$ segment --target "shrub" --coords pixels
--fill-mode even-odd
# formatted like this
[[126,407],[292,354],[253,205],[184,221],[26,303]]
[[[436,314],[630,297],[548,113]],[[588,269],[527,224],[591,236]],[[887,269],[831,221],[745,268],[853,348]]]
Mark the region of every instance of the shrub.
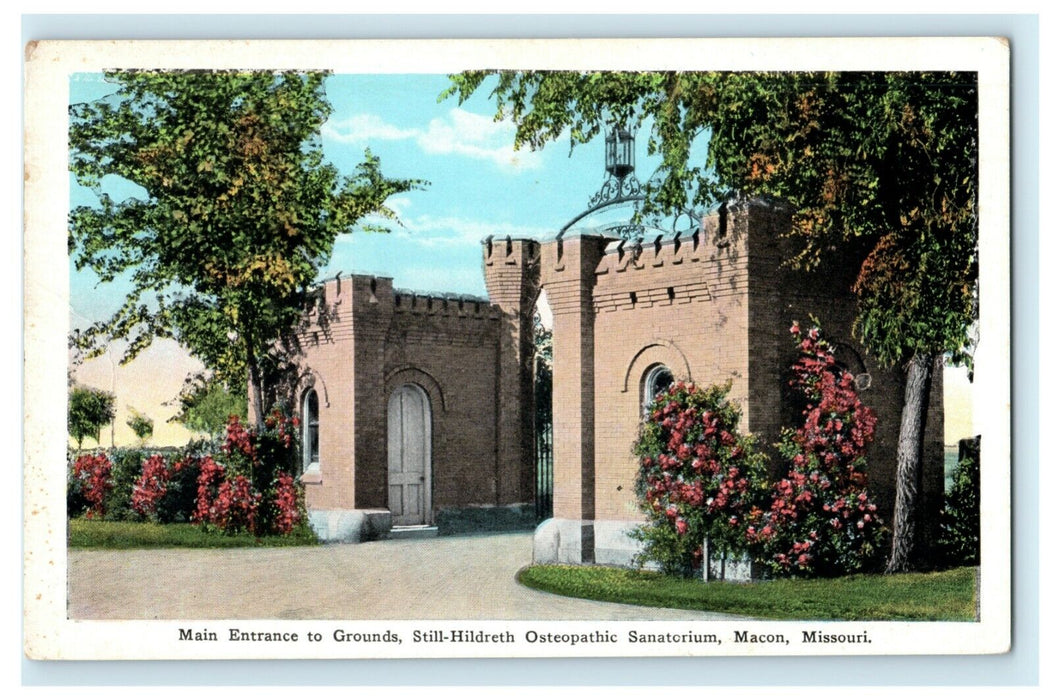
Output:
[[298,448],[298,434],[299,418],[289,416],[280,408],[276,407],[265,417],[262,431],[257,434],[250,431],[253,440],[255,456],[254,485],[259,491],[267,491],[274,483],[280,473],[297,473],[300,459]]
[[202,458],[188,449],[172,458],[171,464],[166,473],[167,479],[165,492],[156,503],[155,516],[159,523],[177,523],[190,522],[196,507],[197,483]]
[[746,534],[756,558],[766,564],[775,575],[834,576],[861,571],[876,563],[885,530],[866,489],[865,456],[876,426],[875,414],[859,400],[852,375],[837,364],[831,346],[821,338],[818,327],[803,334],[796,322],[791,329],[800,350],[790,383],[804,398],[803,423],[795,430],[785,430],[777,449],[787,461],[787,475],[774,484],[767,509],[752,512]]
[[648,523],[635,530],[634,535],[643,545],[640,562],[654,562],[665,572],[688,576],[700,568],[704,544],[707,539],[712,547],[729,555],[745,551],[744,521],[756,505],[757,496],[765,486],[764,457],[756,451],[753,439],[738,432],[740,410],[726,399],[731,383],[704,389],[680,381],[654,400],[634,449],[641,462],[636,487],[639,501]]
[[228,421],[225,440],[218,446],[209,440],[192,442],[173,455],[157,451],[149,453],[139,449],[111,450],[112,461],[104,454],[83,455],[70,468],[66,508],[71,518],[87,511],[89,518],[104,515],[109,519],[146,519],[159,523],[195,522],[230,534],[246,532],[256,535],[291,534],[306,523],[302,489],[293,478],[290,465],[295,465],[297,420],[276,409],[266,418],[264,430],[258,434],[232,415]]
[[139,448],[116,448],[108,451],[108,455],[112,463],[113,467],[111,474],[113,485],[106,498],[105,505],[106,519],[115,521],[133,519],[137,517],[131,503],[132,496],[135,485],[141,474],[143,460],[148,454]]
[[980,493],[979,452],[960,459],[953,476],[952,486],[945,498],[945,505],[941,512],[938,548],[942,564],[949,566],[972,566],[980,564]]
[[290,534],[303,520],[303,495],[290,473],[297,456],[296,429],[299,423],[297,419],[289,417],[280,408],[276,408],[264,419],[264,429],[259,433],[243,424],[237,415],[229,416],[226,433],[217,458],[208,455],[200,460],[197,474],[196,505],[192,519],[230,533],[244,531],[259,535],[268,534]]
[[144,444],[149,437],[153,435],[154,423],[149,417],[133,408],[129,407],[131,416],[126,422],[140,441],[140,444]]
[[262,534],[257,531],[257,513],[262,499],[260,494],[253,490],[250,480],[245,475],[237,475],[232,478],[224,479],[219,485],[209,513],[209,524],[213,525],[228,534],[243,532],[254,534]]
[[202,446],[209,447],[208,442],[193,442],[180,451],[170,455],[139,453],[142,457],[142,466],[138,477],[131,491],[129,506],[139,517],[160,523],[189,522],[195,512],[197,493],[197,480],[202,450]]
[[271,523],[271,528],[275,534],[286,535],[292,533],[296,526],[304,520],[302,512],[303,498],[300,488],[296,483],[293,477],[286,472],[279,472],[270,491],[266,500],[270,508],[267,519]]
[[76,460],[70,455],[68,455],[67,484],[67,516],[71,518],[79,517],[85,514],[89,504],[82,491],[82,485],[74,470],[74,464]]
[[155,454],[145,460],[142,465],[141,475],[134,486],[131,498],[131,507],[141,516],[150,516],[156,513],[157,505],[167,492],[169,477],[169,468],[165,458],[160,455]]
[[84,454],[77,458],[72,470],[73,489],[79,492],[87,506],[86,517],[90,519],[97,516],[101,517],[105,512],[105,500],[113,485],[111,477],[112,464],[105,454]]
[[209,454],[200,459],[197,481],[196,479],[197,489],[195,503],[195,509],[191,521],[203,524],[213,524],[218,518],[215,502],[220,486],[225,480],[225,467],[214,460]]

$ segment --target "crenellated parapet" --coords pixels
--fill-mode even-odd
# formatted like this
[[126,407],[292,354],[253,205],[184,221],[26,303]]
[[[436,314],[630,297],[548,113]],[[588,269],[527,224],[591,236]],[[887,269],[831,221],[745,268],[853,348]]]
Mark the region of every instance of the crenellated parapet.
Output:
[[788,212],[778,204],[765,200],[748,200],[721,205],[702,218],[699,226],[691,230],[672,233],[662,233],[640,242],[620,240],[609,243],[595,270],[596,281],[593,293],[594,308],[598,312],[604,312],[711,301],[716,298],[746,294],[750,257],[776,257],[778,253],[778,236],[788,225]]
[[539,269],[540,243],[531,239],[514,239],[509,236],[498,238],[491,236],[482,241],[484,278],[488,294],[492,302],[506,313],[515,316],[531,312],[540,290]]
[[397,313],[464,319],[495,320],[500,317],[500,309],[488,300],[467,295],[445,295],[421,293],[403,290],[394,290],[393,311]]
[[354,340],[380,340],[387,336],[393,324],[403,327],[415,324],[425,326],[430,335],[448,335],[452,337],[475,337],[482,328],[494,329],[501,318],[501,309],[486,299],[465,295],[428,294],[394,288],[390,278],[367,275],[338,275],[320,284],[303,320],[299,335],[301,343],[308,347]]

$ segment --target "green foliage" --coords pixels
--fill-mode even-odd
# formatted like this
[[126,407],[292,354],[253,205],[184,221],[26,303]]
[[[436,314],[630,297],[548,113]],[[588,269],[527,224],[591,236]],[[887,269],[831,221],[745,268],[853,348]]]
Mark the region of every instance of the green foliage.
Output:
[[134,408],[130,408],[131,416],[126,423],[133,431],[141,443],[145,443],[153,433],[154,421]]
[[68,417],[68,430],[70,435],[77,443],[78,449],[81,448],[84,438],[90,437],[98,442],[101,428],[112,421],[115,415],[114,396],[108,392],[84,386],[73,386],[69,394]]
[[[185,446],[166,456],[172,468],[168,470],[164,495],[158,500],[152,513],[150,519],[159,523],[187,523],[191,522],[197,504],[198,488],[198,479],[201,459],[215,451],[216,446],[215,442],[204,440],[192,441]],[[143,456],[144,460],[149,454],[144,452]]]
[[67,517],[72,518],[81,517],[85,515],[90,505],[84,494],[81,482],[76,475],[74,469],[74,457],[70,453],[68,457],[66,499]]
[[152,548],[220,548],[306,546],[318,544],[317,536],[305,525],[298,526],[290,535],[272,536],[257,536],[246,533],[231,535],[207,531],[197,525],[185,523],[163,524],[148,522],[112,522],[76,518],[69,521],[69,547],[77,549],[108,549],[112,550]]
[[714,581],[704,582],[644,571],[599,567],[537,565],[522,569],[516,580],[529,587],[565,596],[646,606],[736,614],[754,618],[787,620],[917,620],[975,621],[976,578],[974,570],[965,568],[933,573],[883,576],[857,575],[833,579],[787,579],[748,584]]
[[170,420],[181,424],[192,432],[205,433],[214,439],[221,437],[230,416],[236,416],[243,422],[247,416],[247,395],[244,389],[233,391],[217,377],[198,374],[187,378],[178,397],[180,412]]
[[[105,282],[126,278],[133,287],[122,307],[110,318],[73,335],[76,347],[97,355],[115,338],[130,339],[123,361],[130,361],[156,337],[175,337],[230,386],[249,377],[261,403],[267,390],[263,376],[295,343],[294,334],[307,298],[307,289],[331,254],[335,238],[368,214],[394,218],[384,202],[392,195],[420,186],[416,180],[389,180],[381,174],[379,160],[369,153],[349,178],[324,161],[318,133],[330,112],[322,72],[212,71],[116,71],[105,75],[119,90],[103,100],[70,106],[70,168],[80,184],[94,189],[99,204],[74,208],[69,217],[69,250],[78,269],[89,267]],[[115,200],[110,182],[137,185],[139,194]]]
[[656,397],[643,424],[634,451],[641,461],[636,486],[639,504],[648,522],[634,531],[633,536],[644,544],[639,557],[641,563],[652,562],[668,573],[691,577],[703,564],[704,545],[707,540],[714,553],[737,555],[746,552],[745,523],[766,488],[765,457],[757,450],[753,437],[738,432],[741,411],[727,399],[730,383],[705,389],[678,381],[665,392]]
[[105,520],[116,521],[134,518],[135,514],[130,507],[132,489],[141,472],[143,460],[150,454],[141,448],[118,448],[106,451],[113,466],[111,477],[113,481],[113,489],[108,493],[105,503]]
[[941,514],[941,525],[938,546],[943,563],[950,566],[974,566],[980,564],[980,487],[979,456],[977,452],[975,456],[967,456],[960,461],[954,474],[952,487],[945,497],[945,504]]

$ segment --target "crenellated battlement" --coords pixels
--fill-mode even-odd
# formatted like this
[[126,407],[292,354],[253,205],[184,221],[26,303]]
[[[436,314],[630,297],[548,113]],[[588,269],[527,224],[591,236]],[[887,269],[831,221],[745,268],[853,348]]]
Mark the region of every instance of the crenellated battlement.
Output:
[[394,290],[393,307],[395,313],[402,313],[460,318],[496,319],[500,317],[500,311],[496,306],[485,299],[468,295],[442,295],[421,293],[405,290]]
[[482,241],[484,280],[490,300],[506,314],[513,316],[530,313],[539,292],[539,282],[538,269],[541,245],[533,239],[489,236]]
[[674,235],[660,234],[650,240],[637,244],[624,240],[613,241],[607,245],[604,256],[597,267],[596,274],[600,275],[676,265],[701,261],[710,252],[705,244],[706,238],[702,231],[697,229],[692,233],[678,232]]
[[532,239],[522,238],[514,239],[510,236],[499,238],[492,236],[482,239],[484,267],[516,266],[521,267],[531,264],[537,260],[540,244]]

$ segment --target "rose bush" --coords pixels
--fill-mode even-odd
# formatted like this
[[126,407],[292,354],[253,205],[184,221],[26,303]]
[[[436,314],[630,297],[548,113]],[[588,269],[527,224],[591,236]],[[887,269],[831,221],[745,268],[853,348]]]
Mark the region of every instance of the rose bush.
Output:
[[738,433],[740,410],[727,400],[730,384],[703,389],[690,383],[678,382],[654,400],[635,447],[640,464],[636,487],[641,507],[647,520],[633,535],[643,543],[640,563],[652,562],[668,573],[691,575],[701,566],[704,542],[708,539],[714,550],[731,555],[742,553],[747,545],[744,534],[746,517],[756,508],[758,494],[763,493],[765,484],[765,458],[756,449],[753,438]]
[[108,457],[103,453],[81,455],[75,460],[71,475],[71,489],[76,489],[87,506],[86,518],[102,517],[105,513],[105,501],[113,486],[113,482],[111,478],[112,464]]
[[796,322],[791,328],[800,354],[792,369],[791,387],[800,392],[804,402],[802,425],[793,430],[784,430],[778,449],[787,464],[787,475],[774,483],[767,507],[752,511],[745,532],[755,558],[766,564],[775,575],[834,576],[862,571],[877,563],[886,530],[867,491],[866,450],[874,438],[876,419],[873,411],[859,400],[852,374],[837,363],[832,347],[823,339],[817,326],[803,333]]
[[[69,471],[67,508],[71,518],[86,512],[88,517],[99,517],[113,510],[117,519],[147,519],[158,523],[194,522],[229,533],[248,532],[258,535],[288,534],[306,522],[303,490],[294,477],[298,454],[297,436],[299,420],[275,408],[266,418],[260,433],[244,425],[236,415],[229,416],[223,441],[217,445],[209,441],[190,442],[184,449],[167,454],[120,449],[113,452],[120,460],[113,464],[104,453],[83,455],[75,460]],[[116,480],[125,485],[115,490]]]

